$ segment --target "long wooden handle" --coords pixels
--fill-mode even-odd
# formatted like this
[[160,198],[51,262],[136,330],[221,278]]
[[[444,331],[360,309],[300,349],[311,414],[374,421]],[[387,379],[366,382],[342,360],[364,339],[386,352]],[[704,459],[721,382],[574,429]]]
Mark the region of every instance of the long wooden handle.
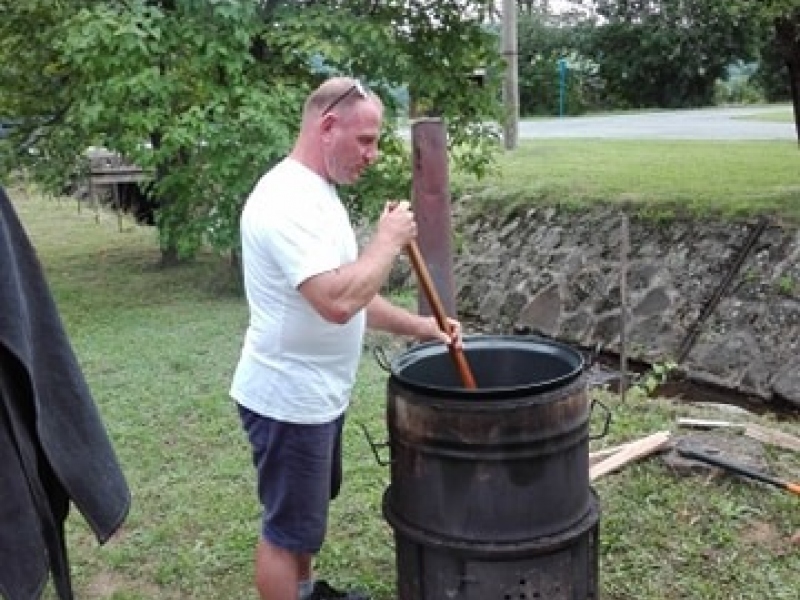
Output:
[[[442,304],[416,241],[412,240],[405,248],[415,270],[420,284],[430,304],[440,329],[447,332],[451,330],[446,312]],[[477,387],[473,374],[462,350],[449,343],[448,349],[458,371],[464,387],[470,389],[476,389]]]

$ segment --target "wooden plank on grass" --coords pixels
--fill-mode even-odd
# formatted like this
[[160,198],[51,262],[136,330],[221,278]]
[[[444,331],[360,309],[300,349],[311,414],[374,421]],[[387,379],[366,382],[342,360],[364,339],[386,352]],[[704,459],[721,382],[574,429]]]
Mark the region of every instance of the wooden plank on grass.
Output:
[[591,466],[589,472],[590,480],[593,481],[601,476],[616,470],[628,464],[660,450],[669,442],[670,434],[668,431],[660,431],[624,445],[621,450],[602,460]]
[[714,429],[723,428],[744,431],[747,424],[720,420],[701,419],[693,418],[680,418],[676,420],[679,426],[698,429]]
[[761,442],[797,452],[800,452],[800,438],[796,436],[774,429],[755,424],[748,424],[745,429],[745,435]]
[[624,444],[614,446],[597,450],[589,453],[589,461],[590,465],[596,464],[598,462],[624,449],[628,446],[634,442],[629,442]]

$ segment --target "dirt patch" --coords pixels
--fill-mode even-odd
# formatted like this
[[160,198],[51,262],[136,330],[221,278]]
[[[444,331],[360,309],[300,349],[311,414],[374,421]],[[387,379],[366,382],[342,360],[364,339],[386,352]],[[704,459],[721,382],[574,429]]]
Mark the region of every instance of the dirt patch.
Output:
[[762,550],[765,550],[777,556],[784,555],[795,552],[800,544],[800,531],[796,532],[792,535],[787,537],[786,533],[781,531],[772,524],[760,520],[750,522],[742,529],[741,534],[742,540]]
[[84,591],[76,590],[78,597],[87,600],[102,600],[112,598],[124,593],[125,597],[130,597],[132,593],[142,598],[157,598],[161,600],[179,600],[181,596],[157,586],[137,581],[118,573],[106,571],[93,575],[86,585]]

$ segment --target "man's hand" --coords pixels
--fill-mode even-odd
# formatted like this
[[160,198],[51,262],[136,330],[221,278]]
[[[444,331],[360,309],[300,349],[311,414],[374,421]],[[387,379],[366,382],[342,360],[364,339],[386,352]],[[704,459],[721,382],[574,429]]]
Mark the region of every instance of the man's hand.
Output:
[[448,324],[450,331],[445,332],[440,329],[436,318],[432,316],[427,317],[421,317],[423,321],[421,330],[418,337],[422,340],[438,340],[448,345],[451,345],[456,348],[463,348],[463,333],[461,323],[457,320],[448,317]]
[[417,232],[417,227],[413,212],[408,201],[389,201],[386,205],[379,219],[375,236],[375,241],[381,244],[385,244],[393,249],[395,253],[400,253],[407,244],[416,238]]

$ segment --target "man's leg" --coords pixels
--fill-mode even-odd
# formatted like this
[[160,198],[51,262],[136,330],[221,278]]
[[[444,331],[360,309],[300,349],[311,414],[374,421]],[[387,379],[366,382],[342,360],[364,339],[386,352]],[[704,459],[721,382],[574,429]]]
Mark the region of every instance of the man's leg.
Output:
[[313,554],[322,546],[327,524],[328,504],[338,491],[341,481],[341,436],[344,417],[327,424],[305,425],[277,422],[240,407],[243,425],[253,448],[253,461],[257,471],[258,495],[264,508],[261,537],[256,549],[255,562],[255,582],[261,600],[298,600],[298,582],[311,583]]
[[298,582],[309,579],[311,571],[311,559],[310,555],[296,554],[276,546],[262,538],[257,545],[255,563],[255,583],[261,600],[298,600]]

